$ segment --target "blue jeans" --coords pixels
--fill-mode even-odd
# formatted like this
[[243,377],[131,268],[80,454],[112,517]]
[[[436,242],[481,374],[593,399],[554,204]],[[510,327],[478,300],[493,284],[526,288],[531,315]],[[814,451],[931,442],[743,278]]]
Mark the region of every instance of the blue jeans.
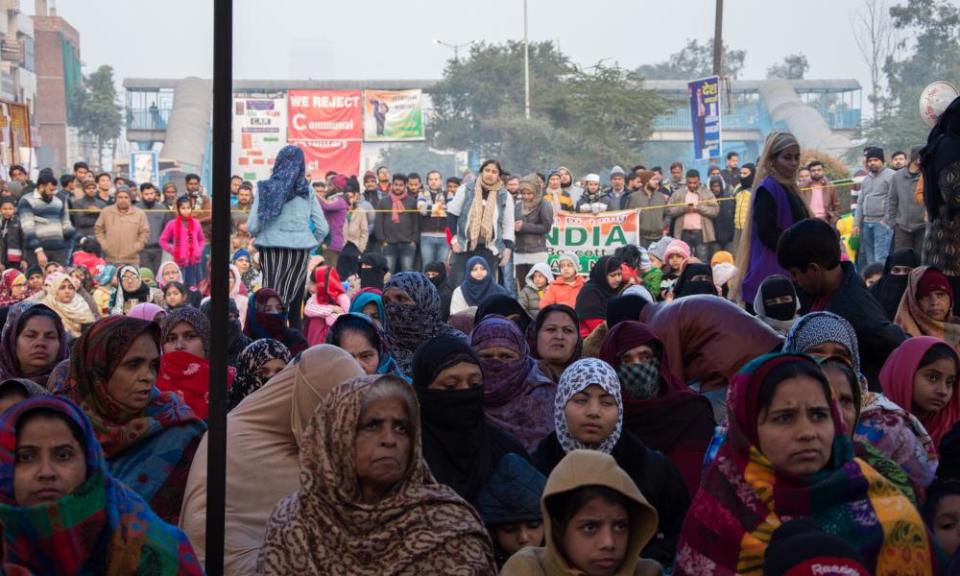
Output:
[[413,271],[416,252],[416,245],[411,243],[391,243],[383,247],[383,254],[386,259],[391,272],[395,273],[407,271]]
[[892,229],[881,222],[863,222],[861,230],[860,245],[861,253],[862,257],[858,259],[862,268],[870,265],[874,263],[885,263],[887,257],[890,249],[892,234]]
[[436,262],[440,262],[446,265],[446,261],[450,250],[445,237],[441,236],[436,236],[422,235],[421,240],[420,249],[422,266],[425,270],[427,265]]
[[502,268],[502,283],[508,294],[515,299],[518,297],[517,285],[515,277],[514,256],[511,250],[511,256],[509,261],[506,266]]

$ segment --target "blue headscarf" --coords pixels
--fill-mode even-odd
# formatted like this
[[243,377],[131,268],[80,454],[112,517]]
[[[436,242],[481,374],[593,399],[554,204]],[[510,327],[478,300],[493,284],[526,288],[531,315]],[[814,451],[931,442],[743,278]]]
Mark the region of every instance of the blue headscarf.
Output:
[[116,275],[117,271],[117,267],[112,264],[106,264],[101,267],[100,273],[99,273],[96,278],[97,283],[102,286],[108,286]]
[[251,261],[250,252],[245,249],[241,248],[236,251],[233,256],[232,261],[235,265],[239,258],[244,257]]
[[[490,296],[500,294],[506,294],[506,290],[496,283],[495,273],[491,271],[488,263],[485,258],[478,256],[473,256],[467,262],[464,276],[460,287],[463,296],[468,306],[477,306]],[[487,275],[482,281],[478,281],[472,278],[471,271],[476,264],[481,264],[487,271]]]
[[365,315],[362,311],[369,303],[375,303],[379,313],[379,323],[381,327],[385,329],[386,325],[386,315],[381,295],[370,292],[362,292],[355,297],[348,312]]
[[284,205],[295,197],[308,198],[311,191],[305,177],[305,161],[303,152],[299,147],[292,145],[287,145],[277,155],[270,179],[258,182],[258,217],[261,224],[276,218],[281,212]]

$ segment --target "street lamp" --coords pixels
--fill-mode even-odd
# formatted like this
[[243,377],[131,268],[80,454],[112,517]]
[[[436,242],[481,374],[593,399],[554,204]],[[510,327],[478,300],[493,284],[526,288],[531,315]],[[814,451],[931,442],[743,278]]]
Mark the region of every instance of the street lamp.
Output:
[[476,42],[472,40],[464,43],[457,44],[444,42],[438,39],[432,39],[435,44],[443,46],[453,50],[455,57],[455,61],[459,63],[459,49],[471,46]]
[[525,91],[525,119],[530,120],[530,85],[529,62],[528,26],[527,9],[527,0],[523,0],[523,22],[524,44],[524,69]]

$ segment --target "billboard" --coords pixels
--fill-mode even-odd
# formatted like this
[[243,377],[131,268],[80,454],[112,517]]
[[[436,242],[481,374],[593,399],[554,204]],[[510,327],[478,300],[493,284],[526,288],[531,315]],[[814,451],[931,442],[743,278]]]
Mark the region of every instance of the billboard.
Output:
[[289,142],[344,140],[361,140],[363,135],[361,90],[289,90],[288,95],[288,121],[287,138]]
[[425,139],[423,111],[423,95],[420,89],[394,91],[388,90],[364,90],[364,126],[363,137],[365,141],[373,142],[384,141],[421,141]]
[[303,141],[294,143],[304,151],[307,176],[312,180],[323,180],[325,173],[332,170],[340,174],[355,175],[359,172],[362,143],[358,140],[323,140],[319,141]]
[[276,155],[286,143],[287,135],[287,103],[285,97],[254,97],[236,96],[234,100],[233,137],[233,172],[245,180],[254,181],[269,179]]
[[554,215],[554,224],[546,238],[548,254],[548,262],[556,275],[560,273],[555,262],[561,253],[568,252],[578,256],[581,274],[588,274],[593,265],[600,257],[613,254],[617,248],[630,244],[637,245],[639,241],[639,211],[635,210],[604,212],[596,215],[561,212]]
[[158,157],[156,151],[135,151],[130,154],[129,173],[129,177],[133,182],[140,183],[159,183],[160,179]]
[[721,157],[722,153],[721,122],[721,101],[720,80],[718,75],[706,78],[688,82],[688,90],[693,136],[694,158],[698,160]]

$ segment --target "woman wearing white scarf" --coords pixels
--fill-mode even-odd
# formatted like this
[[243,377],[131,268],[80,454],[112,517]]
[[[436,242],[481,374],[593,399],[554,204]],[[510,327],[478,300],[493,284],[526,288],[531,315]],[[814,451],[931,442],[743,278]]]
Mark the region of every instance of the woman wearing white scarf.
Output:
[[62,320],[65,329],[70,336],[74,338],[79,337],[84,325],[93,323],[96,319],[94,312],[82,297],[77,294],[77,285],[75,280],[63,272],[55,272],[47,276],[44,282],[45,297],[41,301],[55,311]]

